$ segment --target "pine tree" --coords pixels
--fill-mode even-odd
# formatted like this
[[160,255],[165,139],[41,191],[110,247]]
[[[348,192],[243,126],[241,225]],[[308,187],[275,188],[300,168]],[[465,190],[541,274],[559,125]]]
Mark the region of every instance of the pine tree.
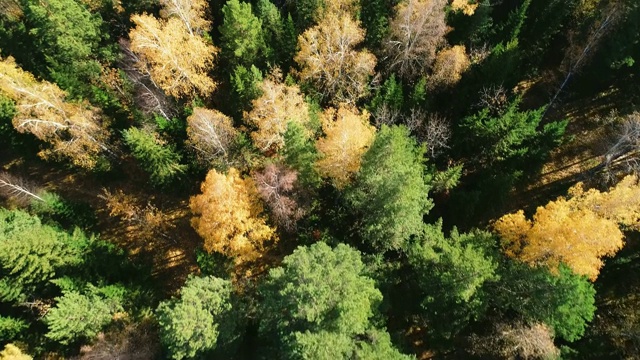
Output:
[[227,62],[230,69],[234,68],[238,65],[249,67],[257,62],[260,53],[264,51],[265,46],[261,20],[252,13],[252,8],[250,3],[241,2],[238,0],[228,0],[222,8],[223,19],[223,23],[219,28],[221,35],[221,47],[222,51],[221,55]]

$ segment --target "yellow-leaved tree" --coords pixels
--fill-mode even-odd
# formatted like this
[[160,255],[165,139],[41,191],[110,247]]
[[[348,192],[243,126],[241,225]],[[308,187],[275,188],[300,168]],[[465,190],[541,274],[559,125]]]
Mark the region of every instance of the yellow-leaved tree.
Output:
[[432,73],[429,77],[428,85],[430,89],[441,87],[446,87],[455,85],[462,78],[462,74],[468,69],[471,64],[464,45],[457,45],[450,48],[444,49],[439,52],[436,57]]
[[48,82],[36,80],[32,74],[21,69],[15,62],[13,58],[9,57],[0,61],[0,93],[4,94],[15,102],[17,112],[12,121],[15,129],[22,133],[30,133],[51,146],[38,153],[42,158],[53,159],[64,157],[70,159],[74,165],[88,169],[94,168],[102,153],[109,151],[106,144],[108,133],[101,125],[98,110],[86,104],[74,103],[65,101],[67,94],[56,85]]
[[301,69],[298,74],[301,80],[313,83],[322,96],[334,103],[353,103],[368,93],[368,78],[373,75],[376,62],[375,56],[366,50],[357,49],[364,39],[365,32],[355,20],[347,13],[328,12],[317,25],[305,31],[298,39],[299,51],[294,59],[299,64]]
[[251,136],[256,147],[263,152],[276,151],[281,149],[284,145],[284,136],[289,122],[297,123],[305,130],[309,120],[309,108],[297,85],[288,86],[281,82],[280,75],[277,73],[264,80],[261,85],[262,96],[252,101],[252,110],[244,115],[245,120],[249,123],[257,127],[256,131],[252,132]]
[[243,179],[235,168],[231,168],[226,175],[215,170],[210,171],[201,186],[202,193],[191,198],[190,207],[195,216],[192,220],[192,226],[204,239],[204,247],[206,251],[220,253],[235,259],[236,265],[257,259],[261,257],[268,243],[276,240],[275,230],[268,226],[265,219],[262,215],[263,209],[255,184],[251,178]]
[[508,256],[516,258],[533,266],[544,265],[555,271],[562,262],[578,274],[587,276],[592,280],[596,279],[603,264],[602,257],[612,256],[622,248],[624,235],[618,226],[638,228],[640,216],[640,187],[637,183],[637,178],[631,176],[626,178],[615,187],[606,192],[595,190],[584,191],[580,183],[569,190],[570,199],[561,197],[543,207],[539,207],[531,220],[526,219],[523,211],[503,216],[493,225],[501,237],[504,251]]
[[451,4],[451,7],[453,11],[460,11],[464,13],[465,15],[470,16],[474,14],[479,5],[479,2],[475,1],[465,0],[453,0]]
[[191,33],[181,18],[171,17],[165,20],[160,20],[150,15],[145,14],[141,15],[133,15],[131,19],[136,26],[130,32],[130,48],[139,58],[135,66],[143,73],[148,74],[153,82],[167,94],[178,98],[185,97],[193,97],[199,94],[207,96],[215,89],[216,83],[207,75],[213,66],[214,57],[219,51],[202,37]]
[[316,164],[318,171],[322,176],[331,178],[337,188],[342,188],[349,183],[353,175],[359,171],[363,154],[367,151],[374,139],[375,129],[369,122],[369,114],[366,110],[360,114],[358,110],[342,104],[338,109],[329,108],[324,111],[321,117],[323,130],[326,136],[317,141],[316,146],[322,157]]
[[207,3],[205,0],[160,0],[160,4],[164,7],[160,12],[161,16],[166,19],[173,17],[180,19],[185,25],[188,31],[191,35],[198,34],[202,35],[205,32],[210,30],[212,22],[206,19]]

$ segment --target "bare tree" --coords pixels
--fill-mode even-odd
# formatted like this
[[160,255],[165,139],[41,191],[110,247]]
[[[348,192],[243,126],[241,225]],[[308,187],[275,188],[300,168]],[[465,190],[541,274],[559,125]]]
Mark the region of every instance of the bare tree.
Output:
[[[608,145],[602,164],[595,169],[602,169],[602,175],[606,184],[614,182],[620,174],[640,174],[640,112],[634,112],[626,117],[618,126]],[[616,113],[612,113],[610,116],[616,117]]]
[[127,324],[121,329],[114,327],[114,329],[106,333],[102,333],[98,334],[97,339],[89,345],[85,345],[80,348],[80,354],[72,359],[77,360],[144,360],[156,358],[159,355],[161,348],[156,330],[147,320],[142,323],[136,324]]
[[388,38],[383,42],[383,52],[388,71],[396,73],[406,80],[414,80],[425,74],[432,65],[436,58],[436,51],[446,43],[445,36],[447,32],[445,5],[446,7],[448,0],[405,0],[398,5],[395,16],[391,19]]
[[432,114],[426,115],[423,111],[416,109],[412,109],[409,115],[405,117],[404,121],[407,126],[421,143],[426,144],[429,157],[434,158],[441,154],[443,150],[449,148],[449,143],[451,136],[451,131],[449,122],[443,117],[437,114]]
[[0,196],[2,196],[10,199],[20,206],[28,206],[33,200],[42,201],[46,201],[41,197],[42,189],[20,177],[4,172],[0,172]]
[[497,324],[489,335],[483,336],[479,336],[475,335],[471,337],[472,351],[474,354],[482,356],[494,356],[503,359],[515,360],[518,359],[551,359],[559,357],[559,349],[555,347],[553,340],[553,331],[546,325],[541,323],[531,324],[527,324],[520,321],[511,324],[507,323],[501,323]]
[[282,166],[278,166],[273,164],[268,164],[261,172],[256,172],[253,176],[258,192],[260,196],[270,209],[274,221],[280,226],[289,231],[294,230],[297,221],[304,215],[304,211],[293,197],[296,191],[295,187],[297,180],[297,173]]
[[383,125],[391,125],[397,123],[401,118],[401,113],[399,109],[395,109],[391,107],[386,103],[383,103],[383,105],[376,108],[372,115],[376,128],[380,128]]
[[500,114],[506,107],[508,103],[508,94],[506,89],[501,85],[493,85],[489,86],[486,86],[481,89],[479,95],[479,100],[477,106],[483,109],[485,108],[489,110],[491,114]]

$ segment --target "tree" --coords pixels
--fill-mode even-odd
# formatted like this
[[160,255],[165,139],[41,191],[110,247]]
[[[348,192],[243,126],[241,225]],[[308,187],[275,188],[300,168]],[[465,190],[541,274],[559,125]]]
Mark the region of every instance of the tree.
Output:
[[288,69],[296,50],[297,36],[291,16],[287,18],[283,18],[277,6],[269,0],[258,0],[256,7],[256,12],[258,17],[262,22],[262,26],[265,48],[265,52],[264,56],[269,64],[277,64],[284,69]]
[[12,57],[0,61],[0,92],[5,94],[16,103],[16,114],[13,118],[13,126],[18,132],[31,134],[52,146],[39,152],[40,157],[47,158],[65,157],[70,159],[74,165],[88,169],[94,168],[97,164],[102,153],[109,150],[105,144],[109,134],[102,127],[99,121],[98,110],[83,104],[70,103],[65,101],[67,94],[54,84],[44,81],[38,81],[29,73],[24,71],[17,66]]
[[181,290],[180,297],[161,302],[156,312],[160,330],[160,336],[165,347],[169,350],[169,354],[172,359],[194,358],[198,355],[202,355],[214,349],[224,347],[237,338],[239,315],[233,292],[233,288],[230,281],[210,276],[206,277],[189,277]]
[[281,82],[279,73],[276,73],[263,81],[261,87],[262,95],[252,102],[252,110],[244,115],[245,120],[258,129],[250,134],[256,147],[263,152],[267,153],[276,150],[280,150],[284,145],[284,135],[287,129],[288,123],[295,123],[300,125],[305,131],[306,136],[310,136],[311,132],[307,128],[309,121],[309,108],[305,101],[298,87],[294,85],[290,86],[286,85]]
[[423,310],[422,316],[427,320],[427,326],[435,337],[450,338],[458,333],[472,320],[480,318],[489,304],[488,297],[484,290],[485,285],[499,280],[496,272],[498,265],[493,258],[491,248],[495,242],[495,237],[487,232],[476,231],[464,234],[459,233],[455,227],[448,239],[442,231],[442,222],[430,226],[426,226],[416,242],[407,247],[407,254],[413,278],[417,284]]
[[140,57],[136,65],[141,72],[149,74],[154,83],[169,95],[178,98],[193,97],[199,94],[207,96],[215,89],[216,83],[206,74],[212,69],[214,58],[218,51],[213,45],[208,44],[201,36],[190,34],[183,21],[173,16],[166,20],[159,20],[150,15],[133,15],[131,21],[137,26],[129,32],[131,50]]
[[316,168],[315,163],[319,159],[319,155],[314,143],[314,139],[309,137],[305,128],[298,123],[290,122],[284,135],[284,147],[282,153],[284,163],[298,172],[298,179],[301,185],[305,188],[316,188],[320,185],[321,179]]
[[498,323],[494,325],[491,333],[484,336],[478,336],[474,334],[471,338],[473,354],[486,357],[496,356],[502,359],[555,359],[560,357],[560,350],[554,345],[554,335],[552,330],[546,325],[542,323],[527,324],[521,321],[516,321],[512,323]]
[[262,29],[262,21],[252,13],[251,4],[234,0],[228,0],[222,8],[223,19],[223,23],[219,28],[221,39],[222,56],[227,60],[231,68],[241,65],[248,67],[255,63],[259,54],[265,49],[264,36]]
[[595,290],[592,284],[583,276],[577,275],[564,265],[560,266],[556,274],[551,274],[548,269],[541,267],[534,268],[515,262],[509,262],[500,271],[500,281],[486,290],[495,295],[492,299],[496,307],[506,312],[511,311],[521,315],[525,321],[534,323],[541,322],[553,328],[555,335],[569,341],[575,341],[583,335],[588,322],[592,320],[596,309],[595,304]]
[[182,174],[186,171],[186,165],[180,164],[180,156],[172,147],[167,145],[154,133],[134,128],[130,128],[122,132],[125,143],[131,148],[133,156],[138,160],[141,167],[150,174],[150,180],[155,185],[166,185]]
[[273,164],[269,164],[261,171],[254,173],[253,177],[259,194],[262,199],[267,205],[271,212],[272,220],[278,225],[289,231],[294,229],[297,221],[304,215],[304,211],[295,199],[295,195],[297,186],[297,172],[284,167]]
[[0,315],[0,341],[4,342],[13,340],[23,331],[29,327],[29,324],[25,320],[12,317],[8,316],[9,317]]
[[187,29],[190,35],[202,35],[211,29],[211,22],[206,19],[207,6],[207,2],[203,0],[160,0],[160,3],[163,7],[159,14],[165,19],[175,17],[181,20]]
[[433,72],[429,78],[428,88],[435,89],[441,87],[449,87],[454,85],[462,79],[462,75],[469,67],[471,65],[464,46],[460,45],[457,45],[450,48],[444,49],[437,54],[433,68]]
[[460,11],[464,13],[465,15],[469,16],[473,15],[480,4],[479,3],[472,0],[453,0],[451,4],[451,6],[452,10],[456,11]]
[[230,80],[234,101],[232,105],[233,109],[232,112],[241,117],[243,113],[243,111],[249,109],[253,101],[260,97],[262,94],[263,76],[261,71],[253,65],[248,69],[241,65],[238,65],[234,70]]
[[96,336],[102,328],[111,322],[114,313],[122,310],[120,304],[112,299],[107,299],[98,295],[99,289],[89,286],[87,293],[83,294],[75,291],[71,291],[65,292],[63,296],[56,298],[56,306],[50,309],[44,319],[49,329],[47,337],[62,344],[67,344],[80,339],[85,339],[90,340]]
[[22,302],[36,297],[40,294],[46,293],[52,279],[63,274],[66,269],[81,264],[83,255],[90,242],[83,233],[78,230],[70,234],[55,228],[42,224],[39,218],[17,210],[11,211],[0,208],[0,276],[0,299],[4,301],[17,302]]
[[6,344],[2,352],[0,352],[0,360],[32,360],[32,357],[23,353],[20,348],[12,344]]
[[204,108],[196,107],[191,115],[187,118],[187,144],[197,151],[198,156],[207,164],[219,159],[226,160],[230,150],[235,144],[238,132],[233,126],[232,119],[218,111]]
[[204,239],[204,249],[209,252],[217,252],[233,258],[237,264],[259,258],[269,240],[274,240],[274,230],[267,225],[265,219],[261,216],[263,208],[258,196],[255,184],[250,178],[242,179],[237,169],[230,168],[227,175],[219,173],[214,169],[209,172],[201,187],[202,194],[192,197],[190,201],[190,208],[195,216],[192,220],[192,226]]
[[595,280],[603,264],[602,257],[614,255],[623,245],[623,235],[617,224],[633,227],[638,227],[638,216],[640,209],[636,200],[640,198],[640,188],[633,177],[629,177],[608,192],[602,193],[596,190],[584,191],[580,183],[569,190],[570,200],[560,197],[543,207],[539,207],[531,220],[526,219],[522,211],[503,216],[493,226],[502,238],[503,248],[507,255],[518,259],[531,265],[546,265],[555,271],[560,263],[564,263],[576,273]]
[[565,129],[568,124],[566,120],[548,123],[538,130],[545,108],[527,111],[519,111],[521,98],[515,98],[504,111],[495,116],[491,114],[489,109],[485,108],[477,114],[464,119],[462,126],[466,133],[465,141],[470,152],[474,153],[479,160],[490,163],[494,163],[508,160],[520,164],[540,163],[546,157],[549,151],[562,142]]
[[447,0],[404,0],[397,5],[396,14],[390,21],[388,37],[383,41],[383,50],[387,64],[387,71],[398,74],[401,78],[412,82],[424,75],[431,67],[436,58],[436,51],[446,43],[445,36],[447,32],[445,5],[447,5]]
[[361,114],[356,110],[342,104],[338,109],[330,108],[326,109],[321,116],[323,130],[326,136],[317,141],[316,146],[321,157],[316,164],[318,171],[322,176],[330,178],[336,187],[343,188],[350,182],[352,177],[359,171],[362,157],[374,140],[375,128],[369,124],[369,113],[365,111]]
[[89,10],[79,2],[71,0],[50,0],[42,2],[24,1],[25,18],[29,26],[29,34],[35,39],[36,51],[41,51],[51,72],[51,78],[61,87],[76,96],[83,94],[81,90],[88,91],[88,83],[96,82],[100,76],[101,66],[98,60],[112,57],[111,48],[102,44],[102,40],[107,37],[102,30],[102,19],[98,16],[91,14]]
[[389,358],[404,358],[396,351],[392,351],[388,342],[386,348],[381,343],[385,343],[384,335],[367,336],[377,331],[371,331],[371,319],[376,313],[376,308],[383,296],[375,287],[373,279],[363,275],[364,267],[359,252],[344,244],[340,244],[334,249],[323,243],[317,243],[308,247],[298,247],[293,253],[285,258],[281,267],[270,270],[267,279],[260,289],[263,299],[260,308],[261,321],[259,332],[262,337],[277,336],[278,349],[284,353],[282,357],[293,359],[323,359],[358,358],[357,354],[368,354],[371,348],[379,348],[387,353],[392,353],[397,356]]
[[411,138],[408,129],[403,126],[390,127],[383,125],[370,148],[363,156],[362,166],[353,184],[347,191],[347,199],[356,213],[362,218],[362,223],[357,226],[362,239],[378,250],[401,249],[410,237],[420,233],[423,225],[423,217],[433,206],[432,202],[427,196],[431,187],[425,177],[424,156],[424,148],[418,146],[415,140]]
[[353,103],[368,93],[368,78],[374,74],[374,68],[376,64],[376,57],[366,50],[355,50],[364,41],[364,30],[347,14],[340,14],[328,13],[319,24],[305,31],[298,39],[299,50],[294,59],[299,65],[301,69],[298,75],[301,80],[312,84],[323,98],[335,104],[342,103]]

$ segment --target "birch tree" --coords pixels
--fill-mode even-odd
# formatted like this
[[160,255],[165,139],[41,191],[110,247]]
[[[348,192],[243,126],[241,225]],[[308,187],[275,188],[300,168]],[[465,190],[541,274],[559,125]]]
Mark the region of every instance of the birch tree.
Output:
[[29,133],[51,146],[42,150],[38,155],[45,159],[68,158],[76,166],[90,170],[96,166],[101,155],[109,150],[106,144],[108,133],[101,125],[98,110],[85,104],[73,103],[65,101],[67,94],[56,85],[48,82],[36,80],[33,75],[19,68],[12,57],[0,61],[0,91],[15,102],[17,112],[12,121],[14,128],[20,133]]
[[217,110],[212,110],[198,107],[193,109],[193,114],[187,118],[187,144],[196,150],[199,157],[204,161],[209,163],[218,159],[224,159],[226,158],[238,135],[238,131],[233,126],[232,119]]

